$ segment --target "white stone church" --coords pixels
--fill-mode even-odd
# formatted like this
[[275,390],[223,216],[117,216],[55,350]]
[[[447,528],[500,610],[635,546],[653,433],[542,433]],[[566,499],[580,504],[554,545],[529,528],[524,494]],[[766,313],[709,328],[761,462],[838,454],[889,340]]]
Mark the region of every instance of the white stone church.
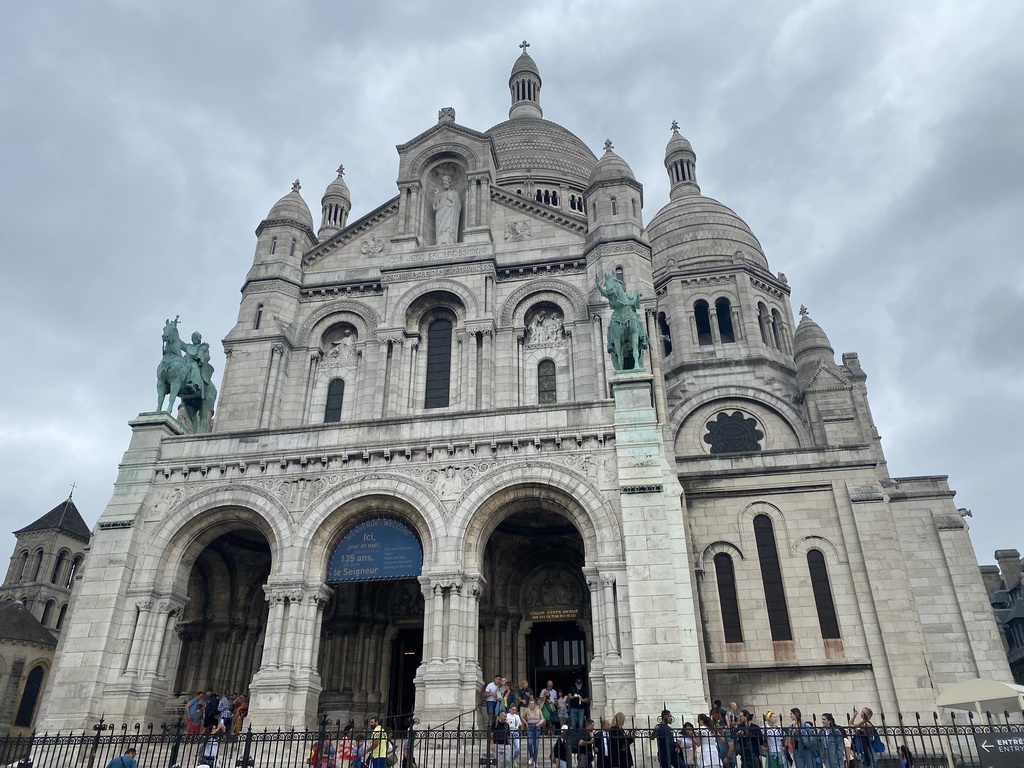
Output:
[[[398,147],[397,195],[350,222],[351,193],[342,173],[325,189],[318,227],[296,183],[259,224],[252,268],[244,278],[238,321],[223,340],[227,356],[213,428],[195,436],[165,413],[139,414],[112,496],[95,529],[51,675],[41,729],[90,727],[97,719],[158,722],[197,689],[251,693],[251,721],[259,727],[305,727],[322,712],[341,719],[415,714],[423,727],[479,710],[482,685],[495,675],[565,688],[581,675],[592,693],[592,712],[656,716],[664,706],[690,718],[714,697],[748,706],[844,712],[856,703],[891,712],[932,712],[937,691],[967,677],[1011,678],[965,525],[944,476],[891,478],[868,405],[866,375],[855,353],[836,358],[825,332],[804,311],[796,324],[785,275],[773,273],[755,235],[733,210],[700,192],[695,151],[674,125],[664,154],[671,202],[645,221],[643,186],[608,143],[599,157],[569,130],[543,117],[539,68],[524,47],[510,74],[508,119],[482,131],[460,125],[452,108],[440,109],[437,123]],[[594,283],[610,273],[642,296],[640,312],[651,341],[640,371],[615,372],[606,349],[611,310]]]

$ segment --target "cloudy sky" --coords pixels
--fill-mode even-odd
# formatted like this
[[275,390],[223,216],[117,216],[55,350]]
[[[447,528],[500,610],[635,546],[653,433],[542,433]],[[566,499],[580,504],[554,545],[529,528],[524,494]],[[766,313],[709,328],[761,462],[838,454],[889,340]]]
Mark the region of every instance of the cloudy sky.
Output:
[[758,234],[773,269],[788,274],[795,307],[806,303],[838,352],[858,351],[867,374],[875,416],[893,475],[948,474],[959,505],[969,507],[975,548],[985,563],[997,547],[1024,548],[1018,485],[1024,464],[1024,360],[1024,266],[1019,239],[1024,203],[1024,4],[1013,2],[603,2],[327,2],[95,0],[7,4],[0,58],[0,219],[5,276],[0,312],[7,347],[0,396],[0,563],[11,555],[14,531],[56,505],[76,482],[75,501],[91,525],[107,503],[133,416],[156,407],[155,378],[163,319],[180,314],[185,332],[199,329],[212,344],[217,375],[224,365],[219,340],[233,327],[258,223],[297,176],[313,211],[339,163],[345,164],[356,218],[396,194],[397,145],[435,124],[439,107],[454,106],[460,124],[483,131],[507,117],[507,75],[525,37],[542,73],[544,116],[573,130],[597,153],[608,136],[645,185],[647,221],[669,199],[662,154],[675,118],[696,149],[701,190],[735,209]]

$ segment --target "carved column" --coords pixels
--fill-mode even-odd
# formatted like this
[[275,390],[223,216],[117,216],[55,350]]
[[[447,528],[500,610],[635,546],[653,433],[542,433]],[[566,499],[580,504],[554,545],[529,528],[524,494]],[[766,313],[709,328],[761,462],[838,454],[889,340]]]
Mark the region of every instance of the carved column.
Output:
[[424,598],[424,624],[423,635],[424,643],[423,658],[432,664],[440,663],[443,659],[442,635],[443,613],[443,592],[441,586],[429,577],[420,577],[421,591]]
[[276,344],[272,347],[268,378],[261,413],[260,426],[263,430],[269,428],[277,392],[282,358],[284,353],[284,345]]
[[285,602],[287,598],[287,591],[264,585],[266,597],[271,606],[265,634],[265,643],[262,666],[269,669],[277,669],[280,665],[280,644],[285,623]]
[[320,585],[319,589],[307,593],[304,637],[305,641],[299,665],[300,669],[317,671],[323,610],[330,597],[331,591],[326,585]]
[[644,314],[645,324],[651,344],[648,350],[650,363],[649,367],[653,375],[654,401],[659,423],[663,423],[667,417],[667,406],[665,398],[664,383],[662,376],[662,348],[655,310],[646,310]]
[[125,670],[125,674],[133,674],[138,671],[139,663],[147,637],[147,631],[152,614],[151,612],[154,605],[154,600],[150,598],[136,600],[136,606],[139,611],[134,631],[128,659]]
[[605,654],[609,642],[605,637],[605,631],[607,626],[604,622],[604,616],[599,575],[595,572],[585,572],[590,599],[593,631],[593,650],[595,658],[602,658]]
[[494,359],[494,335],[492,330],[488,329],[483,332],[483,379],[480,385],[482,388],[482,407],[485,409],[490,409],[493,403],[494,383],[494,370],[495,366]]
[[291,589],[286,592],[287,603],[283,621],[279,631],[280,666],[287,668],[295,667],[295,649],[296,643],[303,642],[299,639],[302,635],[302,603],[304,596],[300,589]]
[[310,356],[309,365],[308,377],[303,410],[303,416],[302,420],[305,425],[311,421],[311,415],[310,411],[313,395],[315,388],[318,365],[321,358],[321,352],[318,351]]
[[183,614],[185,604],[183,600],[171,599],[162,601],[159,607],[160,615],[159,625],[162,629],[157,637],[158,644],[155,649],[152,668],[155,677],[164,679],[168,677],[168,665],[169,659],[177,657],[178,650],[175,646],[177,642],[176,625],[178,620]]
[[602,325],[602,319],[600,315],[592,315],[593,329],[593,340],[596,359],[598,375],[598,385],[599,389],[596,394],[599,399],[607,399],[610,395],[608,390],[607,377],[607,372],[608,358],[605,350],[606,348]]
[[419,237],[421,244],[423,236],[421,203],[420,184],[416,182],[410,185],[411,194],[410,205],[410,225],[407,234],[411,233]]
[[600,577],[602,583],[604,608],[605,630],[608,646],[608,655],[613,656],[619,656],[620,650],[616,626],[616,612],[614,588],[616,581],[614,574],[602,573]]
[[451,662],[457,661],[463,652],[463,643],[461,642],[463,617],[462,612],[462,594],[463,584],[461,579],[453,579],[449,591],[448,631],[447,645],[447,659]]

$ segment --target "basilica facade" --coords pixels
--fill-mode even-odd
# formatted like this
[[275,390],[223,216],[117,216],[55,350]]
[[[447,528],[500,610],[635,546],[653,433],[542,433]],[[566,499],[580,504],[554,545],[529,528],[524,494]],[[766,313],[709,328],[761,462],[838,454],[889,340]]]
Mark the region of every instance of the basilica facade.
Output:
[[[854,353],[837,358],[825,333],[804,310],[795,319],[786,276],[772,272],[758,239],[732,209],[701,193],[693,146],[673,126],[664,156],[671,201],[645,222],[643,186],[609,142],[598,156],[573,133],[543,116],[540,69],[524,47],[509,76],[509,118],[483,131],[459,125],[453,108],[440,109],[437,123],[398,147],[397,195],[351,222],[352,194],[341,169],[322,197],[317,225],[297,182],[258,225],[252,268],[244,278],[237,324],[223,338],[227,357],[213,427],[195,435],[165,413],[140,413],[111,500],[96,526],[56,660],[42,725],[51,730],[87,727],[99,718],[158,721],[198,689],[251,693],[251,719],[258,727],[308,726],[323,712],[342,719],[415,714],[422,725],[474,721],[484,682],[498,674],[535,686],[586,679],[594,711],[656,716],[664,706],[691,717],[713,697],[759,707],[845,712],[853,702],[888,711],[932,711],[937,690],[970,676],[1010,678],[964,522],[944,477],[890,478],[868,403],[865,371]],[[607,351],[612,313],[599,288],[609,274],[636,293],[650,348],[616,370]]]

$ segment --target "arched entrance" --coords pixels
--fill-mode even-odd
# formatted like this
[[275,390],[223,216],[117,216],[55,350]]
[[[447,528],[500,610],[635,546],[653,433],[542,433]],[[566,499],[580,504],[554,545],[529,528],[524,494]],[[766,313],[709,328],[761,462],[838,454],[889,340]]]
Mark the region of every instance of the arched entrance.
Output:
[[480,608],[481,644],[480,657],[484,679],[500,674],[518,685],[525,678],[536,693],[551,679],[556,688],[567,689],[578,676],[587,681],[593,642],[589,591],[582,573],[585,559],[583,538],[570,520],[558,512],[520,501],[515,512],[508,515],[495,529],[488,539],[484,559],[485,587]]
[[363,721],[369,716],[385,716],[392,727],[403,727],[412,715],[415,703],[414,678],[422,660],[424,600],[418,579],[424,558],[418,534],[400,517],[379,513],[348,528],[333,549],[326,579],[334,594],[325,609],[321,631],[320,673],[322,688],[319,707],[333,719]]
[[263,587],[267,582],[271,568],[271,548],[264,534],[253,527],[240,526],[219,535],[200,552],[190,571],[188,581],[188,601],[175,628],[181,644],[174,690],[180,694],[210,689],[219,694],[248,692],[251,679],[261,665],[268,614],[268,605]]

